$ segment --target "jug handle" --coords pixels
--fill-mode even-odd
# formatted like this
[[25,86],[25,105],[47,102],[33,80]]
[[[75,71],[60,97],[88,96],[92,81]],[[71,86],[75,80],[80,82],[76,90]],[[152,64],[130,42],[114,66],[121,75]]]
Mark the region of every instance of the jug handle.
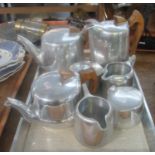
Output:
[[98,85],[99,81],[98,83],[98,78],[96,73],[94,69],[90,68],[89,69],[83,70],[79,72],[81,81],[82,84],[88,81],[90,81],[89,84],[89,89],[92,94],[96,93],[97,91]]

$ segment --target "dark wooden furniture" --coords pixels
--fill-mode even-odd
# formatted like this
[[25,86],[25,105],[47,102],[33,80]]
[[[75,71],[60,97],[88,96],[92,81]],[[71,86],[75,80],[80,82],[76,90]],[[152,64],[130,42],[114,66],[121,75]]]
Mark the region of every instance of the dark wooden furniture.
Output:
[[26,63],[24,65],[22,69],[12,76],[10,77],[6,80],[0,83],[0,137],[7,121],[10,111],[10,107],[8,107],[4,106],[5,100],[6,102],[7,97],[16,97],[16,93],[17,94],[20,87],[31,63],[32,59],[32,57],[31,56],[27,54],[25,57],[25,59]]
[[155,124],[155,66],[155,51],[153,52],[146,51],[148,52],[137,51],[139,52],[136,52],[137,60],[136,59],[135,70],[136,70],[142,86],[142,88],[144,92],[146,99],[147,102],[151,113]]
[[[6,118],[7,116],[7,121],[5,120],[6,121],[3,127],[3,131],[0,137],[0,151],[9,151],[9,149],[11,145],[14,135],[15,134],[18,123],[21,116],[14,108],[8,109],[9,113],[5,114],[4,117]],[[22,78],[21,76],[20,83],[20,87],[18,89],[18,93],[16,90],[16,98],[24,102],[26,101],[27,97],[28,94],[31,86],[32,81],[34,77],[37,66],[35,62],[33,60],[31,64],[30,65],[30,61],[33,59],[30,59],[29,64],[27,64],[26,68],[22,68],[25,70],[27,69],[27,72],[25,72],[25,76]],[[18,77],[18,76],[22,74],[21,73],[22,71],[17,74],[19,75],[14,75]],[[14,78],[16,77],[11,77]],[[28,67],[29,65],[29,69]]]
[[55,5],[51,6],[52,5],[48,6],[34,6],[18,7],[4,8],[0,8],[0,14],[36,14],[47,13],[64,12],[75,12],[80,9],[86,12],[95,12],[97,15],[97,19],[99,20],[103,20],[105,16],[104,5],[105,4],[99,3],[98,5],[82,4],[75,5],[69,6],[53,6]]

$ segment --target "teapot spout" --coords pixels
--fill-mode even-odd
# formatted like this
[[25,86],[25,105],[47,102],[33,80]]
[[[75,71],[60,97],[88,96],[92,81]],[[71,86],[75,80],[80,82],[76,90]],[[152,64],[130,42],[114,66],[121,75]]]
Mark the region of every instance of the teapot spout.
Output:
[[17,38],[18,42],[19,42],[25,47],[26,51],[30,53],[38,64],[42,64],[42,61],[40,57],[39,56],[41,53],[40,49],[39,49],[30,41],[26,38],[20,35],[17,35]]
[[24,118],[25,119],[29,122],[30,122],[37,117],[34,113],[33,115],[33,112],[27,107],[29,106],[27,106],[22,102],[18,100],[11,98],[8,97],[6,103],[5,101],[5,106],[10,106],[14,108],[18,111],[19,111],[19,112]]

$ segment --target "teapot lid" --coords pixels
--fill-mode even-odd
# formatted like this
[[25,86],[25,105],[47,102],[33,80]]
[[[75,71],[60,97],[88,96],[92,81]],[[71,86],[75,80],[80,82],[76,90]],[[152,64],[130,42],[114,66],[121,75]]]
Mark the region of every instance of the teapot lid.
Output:
[[32,88],[32,96],[37,99],[47,101],[47,105],[48,104],[55,102],[61,102],[68,101],[72,100],[75,96],[79,94],[81,86],[80,81],[79,75],[72,73],[66,78],[67,77],[64,77],[63,73],[61,73],[57,71],[53,71],[43,74],[33,83]]
[[108,99],[111,103],[114,109],[120,111],[129,111],[140,107],[143,103],[142,101],[143,99],[142,93],[137,89],[133,87],[124,86],[120,87],[113,86],[109,88],[108,93]]
[[79,33],[71,33],[69,30],[69,28],[54,28],[56,29],[52,29],[43,34],[42,39],[42,44],[43,42],[47,44],[57,45],[64,44],[68,44],[73,42],[79,40],[80,36]]

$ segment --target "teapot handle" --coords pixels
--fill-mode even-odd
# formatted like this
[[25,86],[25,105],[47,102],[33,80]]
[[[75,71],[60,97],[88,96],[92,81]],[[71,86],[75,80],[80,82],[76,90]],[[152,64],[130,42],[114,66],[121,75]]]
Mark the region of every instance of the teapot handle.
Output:
[[83,70],[79,72],[81,81],[81,83],[85,83],[85,82],[89,81],[89,89],[92,94],[96,93],[97,92],[98,84],[99,83],[97,75],[94,69],[90,68],[89,69]]

